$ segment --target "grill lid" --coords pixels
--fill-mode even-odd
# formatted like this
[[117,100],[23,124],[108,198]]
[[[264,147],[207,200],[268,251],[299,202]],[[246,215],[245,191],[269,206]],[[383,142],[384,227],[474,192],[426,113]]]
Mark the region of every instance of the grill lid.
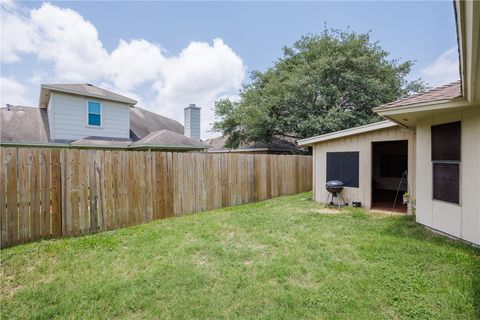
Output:
[[338,180],[334,180],[332,181],[328,181],[326,184],[326,188],[329,189],[327,188],[343,189],[344,185],[344,183]]
[[332,180],[334,181],[329,181],[326,183],[326,187],[327,191],[333,194],[334,196],[342,191],[344,187],[344,183],[338,180]]

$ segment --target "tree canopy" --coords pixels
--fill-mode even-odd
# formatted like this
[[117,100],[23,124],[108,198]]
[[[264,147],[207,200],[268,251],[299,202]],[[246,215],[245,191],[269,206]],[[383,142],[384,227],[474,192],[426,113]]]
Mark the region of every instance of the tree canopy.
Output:
[[331,132],[378,121],[378,117],[372,110],[373,108],[412,93],[424,90],[425,86],[421,80],[409,81],[405,78],[409,73],[413,64],[410,60],[400,63],[396,60],[388,60],[389,53],[381,48],[377,42],[372,42],[368,33],[363,34],[333,30],[325,30],[322,34],[305,36],[291,46],[283,48],[283,56],[271,67],[263,72],[257,71],[251,72],[251,82],[242,87],[239,100],[222,99],[215,103],[216,120],[213,129],[229,137],[226,146],[236,148],[243,142],[259,141],[270,142],[273,135],[284,135],[302,138]]

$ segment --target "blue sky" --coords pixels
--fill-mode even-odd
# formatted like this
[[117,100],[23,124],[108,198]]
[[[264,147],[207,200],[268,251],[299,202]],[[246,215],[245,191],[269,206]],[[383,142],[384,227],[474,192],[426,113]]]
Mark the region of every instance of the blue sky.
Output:
[[421,77],[434,86],[450,82],[458,78],[457,46],[453,6],[450,1],[432,2],[240,2],[79,2],[22,2],[2,1],[2,103],[36,105],[40,83],[69,82],[90,82],[136,98],[140,105],[183,122],[183,107],[193,101],[202,107],[202,139],[216,135],[208,132],[213,116],[211,109],[215,100],[221,97],[235,97],[242,82],[248,81],[248,73],[253,70],[266,70],[282,53],[282,47],[293,43],[304,34],[321,32],[326,24],[329,28],[348,29],[360,32],[371,32],[371,37],[392,54],[390,58],[416,60],[410,79]]

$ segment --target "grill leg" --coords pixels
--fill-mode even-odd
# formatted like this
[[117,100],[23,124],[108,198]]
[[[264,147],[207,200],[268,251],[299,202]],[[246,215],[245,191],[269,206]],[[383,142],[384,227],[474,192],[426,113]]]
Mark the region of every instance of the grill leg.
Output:
[[[335,205],[334,200],[335,197],[336,199],[337,195],[336,193],[331,193],[332,196],[331,201],[329,205],[333,206]],[[337,199],[337,205],[338,203],[338,197]]]
[[[346,203],[340,193],[339,192],[338,197],[341,198],[343,205],[346,205]],[[338,199],[337,200],[338,202]]]
[[327,193],[327,197],[325,203],[325,207],[326,209],[329,205],[328,201],[331,194],[329,193]]

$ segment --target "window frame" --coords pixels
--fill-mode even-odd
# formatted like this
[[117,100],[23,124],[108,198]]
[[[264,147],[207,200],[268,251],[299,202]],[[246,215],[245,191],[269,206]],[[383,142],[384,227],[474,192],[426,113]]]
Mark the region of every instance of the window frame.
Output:
[[[96,129],[103,128],[103,106],[102,102],[95,100],[87,100],[86,103],[86,126],[89,128],[94,128]],[[92,114],[97,114],[95,113],[90,113],[89,110],[89,105],[91,102],[94,103],[98,103],[100,107],[100,113],[98,114],[100,117],[100,125],[93,125],[89,123],[89,115]]]
[[[461,188],[462,182],[462,165],[461,161],[462,157],[462,128],[461,121],[453,121],[449,122],[431,125],[430,129],[431,139],[431,146],[430,150],[431,154],[431,160],[432,166],[431,170],[432,174],[432,196],[431,194],[432,201],[442,202],[450,205],[461,206],[462,201],[462,192]],[[454,160],[448,160],[444,159],[440,160],[435,160],[433,156],[433,148],[434,150],[433,139],[434,139],[433,134],[434,127],[439,126],[450,124],[454,123],[459,123],[459,148],[460,146],[459,154],[459,158]],[[435,164],[454,165],[458,165],[458,203],[440,199],[435,199]]]

